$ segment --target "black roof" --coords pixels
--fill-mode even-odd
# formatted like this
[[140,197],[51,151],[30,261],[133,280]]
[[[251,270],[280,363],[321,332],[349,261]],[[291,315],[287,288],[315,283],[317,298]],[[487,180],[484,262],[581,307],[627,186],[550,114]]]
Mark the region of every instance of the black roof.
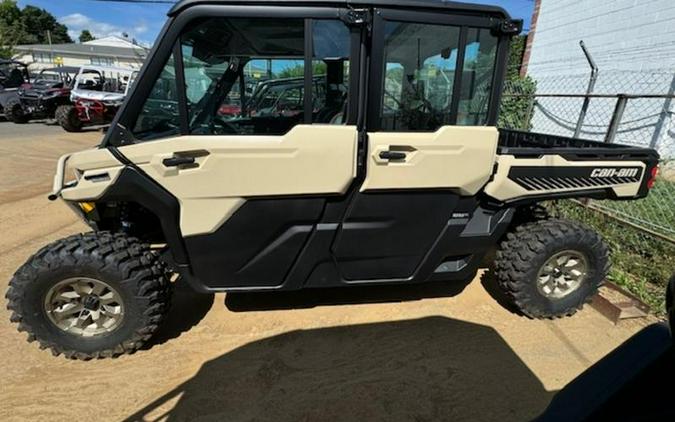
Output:
[[28,66],[24,63],[16,60],[10,59],[0,59],[0,64],[17,64],[21,66],[27,67]]
[[39,70],[42,72],[45,71],[57,73],[78,73],[80,68],[79,67],[69,66],[61,66],[59,67],[47,68]]
[[191,6],[201,4],[257,5],[284,5],[291,6],[295,5],[299,6],[316,5],[339,7],[360,7],[369,6],[416,9],[420,10],[427,9],[442,9],[449,12],[472,13],[478,13],[510,19],[509,15],[502,7],[440,0],[323,0],[232,0],[179,0],[171,9],[168,13],[170,17]]

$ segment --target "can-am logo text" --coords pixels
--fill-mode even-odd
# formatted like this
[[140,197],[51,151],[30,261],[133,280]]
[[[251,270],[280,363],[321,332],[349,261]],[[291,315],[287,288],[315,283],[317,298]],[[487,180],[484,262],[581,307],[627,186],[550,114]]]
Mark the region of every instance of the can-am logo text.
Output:
[[591,173],[591,177],[594,178],[620,177],[637,177],[639,169],[631,168],[596,168]]

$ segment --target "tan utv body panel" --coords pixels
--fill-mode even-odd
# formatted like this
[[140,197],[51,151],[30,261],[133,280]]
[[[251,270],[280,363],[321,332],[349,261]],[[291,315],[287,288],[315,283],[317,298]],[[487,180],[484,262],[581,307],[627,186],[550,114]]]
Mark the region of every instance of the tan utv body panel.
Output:
[[[501,201],[509,201],[527,197],[566,192],[571,192],[610,187],[618,197],[633,197],[637,195],[646,174],[646,165],[638,161],[570,161],[559,155],[547,155],[537,158],[517,158],[512,155],[499,155],[497,159],[498,169],[492,180],[485,188],[485,193],[494,198]],[[629,183],[601,184],[590,187],[584,186],[576,188],[571,187],[556,189],[546,189],[528,190],[508,177],[510,170],[515,167],[575,167],[594,168],[619,167],[623,168],[630,167],[638,167],[642,169],[642,177],[640,181]]]
[[[250,197],[313,194],[340,194],[346,192],[356,173],[357,131],[355,126],[315,125],[297,125],[284,136],[182,136],[121,147],[120,151],[178,199],[181,206],[180,227],[184,236],[212,233],[219,227]],[[181,167],[166,167],[161,161],[176,154],[194,156],[197,164]]]
[[[71,154],[66,160],[65,176],[66,180],[75,178],[79,181],[75,186],[66,188],[61,191],[61,195],[64,200],[73,201],[78,201],[95,200],[101,197],[106,190],[115,182],[124,166],[106,149],[91,149]],[[87,176],[97,176],[104,176],[91,180],[87,180]]]
[[[360,191],[391,189],[427,189],[442,188],[455,189],[462,195],[474,195],[487,183],[493,172],[499,135],[496,127],[472,127],[446,126],[433,133],[378,132],[369,134],[369,159],[366,178]],[[407,157],[403,160],[386,160],[379,157],[382,151],[393,151],[404,152]]]

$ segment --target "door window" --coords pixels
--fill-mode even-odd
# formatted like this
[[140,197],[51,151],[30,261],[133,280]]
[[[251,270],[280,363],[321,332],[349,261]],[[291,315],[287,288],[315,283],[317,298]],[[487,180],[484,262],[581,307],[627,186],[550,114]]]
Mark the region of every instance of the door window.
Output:
[[469,28],[467,36],[467,40],[462,77],[461,94],[457,125],[484,125],[487,121],[488,107],[491,95],[496,58],[496,54],[498,39],[492,35],[488,29]]
[[136,122],[132,131],[135,137],[140,140],[147,140],[177,135],[180,133],[178,96],[173,55],[171,56],[155,82],[151,91],[142,108],[142,110]]
[[[132,131],[138,140],[155,139],[180,133],[198,135],[283,135],[296,125],[302,123],[345,124],[348,106],[351,34],[347,26],[338,19],[202,18],[190,24],[178,39],[180,56],[175,58],[181,66],[175,66],[173,55],[156,82],[137,119]],[[305,38],[308,27],[311,28],[311,54],[304,50],[309,44]],[[186,113],[182,128],[179,112]],[[178,83],[176,79],[182,72],[183,80]],[[185,90],[184,94],[178,92],[183,86]]]
[[[464,28],[465,37],[460,36],[462,29],[454,26],[387,21],[384,25],[384,58],[382,104],[380,112],[380,128],[385,131],[434,131],[445,125],[486,125],[495,67],[498,38],[487,29]],[[460,39],[467,39],[461,46]]]
[[199,21],[183,34],[180,41],[184,65],[189,133],[200,135],[257,134],[282,134],[303,120],[302,93],[304,74],[304,19],[227,18],[215,18]]
[[313,82],[312,122],[328,124],[345,124],[349,105],[348,101],[350,40],[349,29],[339,20],[316,20],[312,22],[313,46],[312,64]]
[[450,122],[454,77],[456,71],[460,29],[458,27],[396,22],[385,22],[385,69],[382,118],[382,129],[392,131],[422,131],[433,130]]

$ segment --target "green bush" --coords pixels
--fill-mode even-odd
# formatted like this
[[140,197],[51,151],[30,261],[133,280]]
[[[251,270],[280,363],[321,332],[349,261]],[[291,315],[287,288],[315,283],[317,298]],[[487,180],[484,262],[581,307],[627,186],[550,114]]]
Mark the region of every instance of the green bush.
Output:
[[505,84],[505,89],[501,100],[498,124],[499,127],[522,130],[531,130],[531,124],[532,112],[535,100],[534,95],[536,91],[536,82],[528,76],[524,78],[517,77],[513,79],[507,80]]
[[527,130],[531,130],[531,115],[536,87],[536,83],[531,77],[527,76],[523,78],[520,75],[520,71],[527,41],[527,36],[519,36],[512,39],[510,46],[505,83],[500,106],[500,112],[498,126],[511,129]]

